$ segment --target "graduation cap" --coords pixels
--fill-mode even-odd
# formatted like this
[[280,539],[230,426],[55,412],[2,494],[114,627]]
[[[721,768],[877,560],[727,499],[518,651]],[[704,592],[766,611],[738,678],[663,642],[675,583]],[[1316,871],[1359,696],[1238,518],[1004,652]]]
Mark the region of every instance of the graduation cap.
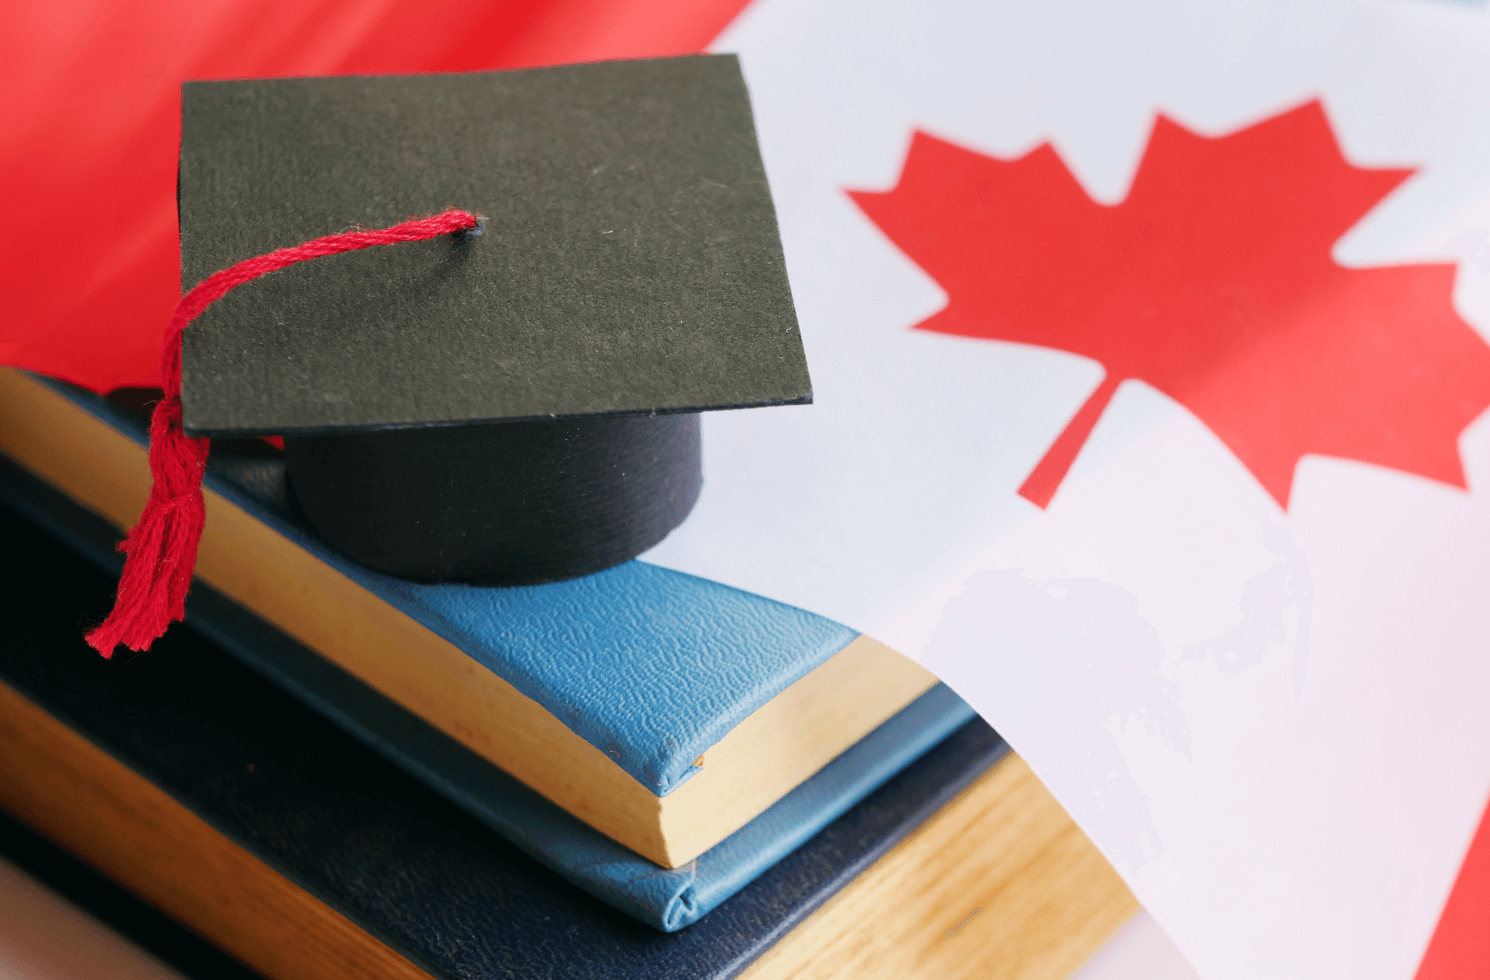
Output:
[[[235,289],[196,318],[180,344],[180,427],[188,437],[283,436],[291,494],[325,540],[373,569],[415,580],[517,585],[587,574],[630,559],[658,542],[687,516],[701,489],[699,411],[811,402],[811,387],[748,97],[736,57],[721,55],[601,63],[496,73],[197,82],[184,85],[179,196],[183,281],[190,284],[241,261],[353,226],[380,227],[454,206],[484,216],[478,229],[306,262]],[[96,647],[124,636],[104,624]]]

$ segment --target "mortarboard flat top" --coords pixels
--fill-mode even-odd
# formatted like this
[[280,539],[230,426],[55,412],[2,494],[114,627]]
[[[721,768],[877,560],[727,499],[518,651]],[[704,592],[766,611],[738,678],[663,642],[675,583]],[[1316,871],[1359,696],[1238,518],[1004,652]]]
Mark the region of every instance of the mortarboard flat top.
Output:
[[496,420],[619,413],[664,413],[809,402],[811,388],[746,90],[734,56],[700,56],[503,72],[428,76],[315,78],[188,83],[183,89],[183,134],[179,191],[184,283],[190,285],[237,261],[358,225],[375,228],[456,206],[488,217],[482,236],[411,243],[315,260],[249,284],[215,304],[185,332],[182,395],[188,432],[195,435],[326,433]]

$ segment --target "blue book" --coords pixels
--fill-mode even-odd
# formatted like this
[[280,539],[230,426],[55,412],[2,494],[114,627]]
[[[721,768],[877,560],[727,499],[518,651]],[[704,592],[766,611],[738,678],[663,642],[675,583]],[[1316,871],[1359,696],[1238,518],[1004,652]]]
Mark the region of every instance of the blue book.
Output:
[[[145,655],[104,661],[85,646],[77,632],[80,618],[101,617],[108,608],[113,579],[7,507],[0,505],[0,536],[29,575],[0,597],[0,771],[0,805],[258,973],[280,980],[333,973],[371,977],[732,978],[1003,756],[1007,747],[981,720],[967,721],[694,925],[668,934],[644,925],[568,882],[192,628],[175,629]],[[246,976],[245,971],[10,822],[0,820],[0,850],[191,976]]]
[[[323,545],[296,518],[278,457],[268,446],[215,444],[207,479],[210,517],[200,567],[220,588],[198,582],[188,606],[189,619],[236,657],[263,673],[579,887],[659,930],[679,930],[734,894],[974,714],[968,706],[915,665],[829,621],[743,592],[637,562],[577,581],[514,589],[414,585],[363,570]],[[120,405],[54,382],[0,372],[0,448],[29,466],[0,468],[0,494],[108,568],[118,568],[113,543],[143,480],[143,419]],[[591,804],[629,794],[652,806],[653,831],[710,806],[731,817],[680,852],[679,833],[661,850],[616,829],[637,831],[636,812],[598,818]],[[783,780],[779,772],[730,772],[730,753],[786,759],[804,771]],[[769,737],[801,728],[824,758],[789,759]],[[851,724],[826,733],[813,726],[814,715],[843,715],[846,700],[858,709]],[[487,711],[443,712],[439,698]],[[307,594],[315,621],[295,618]],[[471,697],[451,680],[498,697]],[[526,756],[511,750],[549,738]],[[115,518],[113,527],[80,506]]]

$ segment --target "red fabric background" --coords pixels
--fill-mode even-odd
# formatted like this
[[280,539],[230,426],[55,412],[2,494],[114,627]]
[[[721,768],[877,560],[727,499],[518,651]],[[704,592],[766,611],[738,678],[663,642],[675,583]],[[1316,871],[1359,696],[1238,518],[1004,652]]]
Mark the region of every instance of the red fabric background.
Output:
[[189,0],[52,0],[46,3],[0,3],[0,104],[0,208],[6,228],[0,247],[0,363],[25,367],[101,390],[156,384],[157,344],[181,291],[174,194],[179,131],[179,83],[185,79],[476,70],[697,52],[708,46],[748,0]]

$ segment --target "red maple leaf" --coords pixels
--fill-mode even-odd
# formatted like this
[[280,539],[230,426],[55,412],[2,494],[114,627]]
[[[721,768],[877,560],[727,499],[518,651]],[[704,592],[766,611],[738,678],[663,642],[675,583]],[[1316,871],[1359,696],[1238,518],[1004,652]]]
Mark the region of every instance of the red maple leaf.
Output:
[[1282,507],[1287,508],[1296,464],[1307,453],[1375,463],[1465,488],[1457,441],[1462,430],[1490,404],[1490,347],[1452,309],[1453,263],[1349,269],[1332,260],[1332,244],[1413,171],[1358,168],[1345,161],[1318,101],[1222,137],[1208,139],[1159,116],[1127,198],[1113,207],[1091,201],[1048,143],[1013,161],[992,158],[917,132],[897,187],[885,193],[850,192],[859,207],[949,294],[949,304],[916,329],[1055,348],[1095,358],[1107,375],[1018,491],[1039,506],[1046,507],[1120,382],[1138,378],[1186,406],[1227,445]]

